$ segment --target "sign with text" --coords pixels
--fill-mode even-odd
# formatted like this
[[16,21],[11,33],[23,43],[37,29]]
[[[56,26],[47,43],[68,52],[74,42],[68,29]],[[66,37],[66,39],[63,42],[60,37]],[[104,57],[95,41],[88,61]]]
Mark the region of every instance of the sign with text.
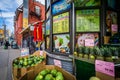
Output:
[[43,56],[43,51],[40,51],[40,55]]
[[96,60],[95,63],[95,70],[102,73],[109,75],[114,77],[115,76],[114,63],[110,62],[100,61],[102,60]]
[[71,4],[67,2],[69,1],[68,0],[60,0],[58,1],[53,4],[52,5],[52,14],[54,15],[61,12],[65,10],[67,10],[71,8]]
[[69,32],[69,13],[67,12],[65,13],[64,13],[57,15],[53,17],[53,33],[60,33]]
[[112,24],[111,28],[112,26],[112,32],[117,32],[118,30],[118,25],[116,24]]
[[94,40],[92,39],[85,39],[85,46],[94,46]]
[[100,30],[100,14],[98,13],[100,13],[98,9],[89,9],[87,10],[77,10],[76,13],[76,31],[79,32],[92,32],[96,31],[99,32]]
[[29,9],[28,5],[29,7],[29,0],[23,0],[23,28],[29,27],[28,26],[28,13],[29,15],[28,11],[29,13],[28,7]]
[[54,59],[54,65],[59,66],[61,69],[62,65],[60,60],[59,60]]
[[22,48],[21,51],[21,56],[24,56],[29,55],[29,49],[27,48]]

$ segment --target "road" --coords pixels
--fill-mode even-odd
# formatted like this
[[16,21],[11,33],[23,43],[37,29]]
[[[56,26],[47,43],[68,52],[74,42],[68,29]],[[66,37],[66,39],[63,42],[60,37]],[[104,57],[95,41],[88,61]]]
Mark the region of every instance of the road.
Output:
[[13,59],[14,59],[20,56],[20,49],[11,49],[9,46],[9,49],[4,50],[6,49],[2,49],[4,48],[0,46],[0,80],[12,80],[12,63]]

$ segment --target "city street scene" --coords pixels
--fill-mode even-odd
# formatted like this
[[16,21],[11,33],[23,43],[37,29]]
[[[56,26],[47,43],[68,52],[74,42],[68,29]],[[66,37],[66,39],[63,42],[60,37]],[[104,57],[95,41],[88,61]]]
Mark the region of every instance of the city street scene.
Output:
[[120,0],[1,0],[0,5],[0,80],[120,80],[120,9],[119,4],[120,6]]

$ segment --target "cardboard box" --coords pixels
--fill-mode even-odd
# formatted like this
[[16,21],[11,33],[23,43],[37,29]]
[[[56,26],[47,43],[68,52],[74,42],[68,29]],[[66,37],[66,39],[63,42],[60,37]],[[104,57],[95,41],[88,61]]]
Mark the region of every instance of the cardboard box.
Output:
[[96,77],[100,78],[100,80],[120,80],[120,78],[116,78],[112,76],[110,76],[106,74],[100,72],[96,72]]
[[[45,65],[46,63],[46,53],[44,51],[42,56],[44,56],[45,60],[40,63],[36,64],[35,66],[27,67],[23,68],[25,67],[21,68],[19,68],[13,67],[13,62],[12,65],[12,75],[14,80],[18,80],[19,79],[24,75],[26,74],[24,73],[26,73],[31,70],[32,70],[36,67],[40,67],[41,65]],[[40,56],[40,51],[35,51],[37,52],[33,53],[34,57],[36,54],[36,56]],[[25,57],[30,57],[28,56],[22,56]],[[15,58],[18,59],[22,57],[17,57],[19,58]]]
[[64,76],[64,80],[76,80],[75,76],[61,68],[57,66],[51,65],[41,65],[41,67],[35,67],[35,69],[33,70],[31,70],[22,77],[21,78],[20,80],[35,80],[36,77],[39,72],[45,69],[56,69],[58,71],[62,72],[63,76]]

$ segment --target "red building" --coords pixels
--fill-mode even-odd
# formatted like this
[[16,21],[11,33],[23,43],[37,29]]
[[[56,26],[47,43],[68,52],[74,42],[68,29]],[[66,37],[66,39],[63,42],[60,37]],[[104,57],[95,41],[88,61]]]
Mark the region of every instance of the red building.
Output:
[[22,31],[23,21],[23,9],[22,11],[23,6],[21,4],[21,6],[17,8],[15,14],[16,12],[16,16],[14,18],[14,29],[15,39],[19,47],[21,46],[22,36],[22,34],[18,33]]
[[[24,42],[23,44],[24,40],[29,40],[27,39],[31,36],[33,36],[32,31],[30,31],[30,26],[27,27],[23,29],[23,5],[22,5],[16,9],[16,15],[14,21],[14,25],[15,33],[14,31],[15,35],[15,39],[18,45],[20,46],[24,44]],[[33,0],[29,0],[29,4],[27,5],[29,5],[28,10],[28,25],[32,25],[38,22],[44,21],[45,19],[45,6],[39,2],[37,2]]]

